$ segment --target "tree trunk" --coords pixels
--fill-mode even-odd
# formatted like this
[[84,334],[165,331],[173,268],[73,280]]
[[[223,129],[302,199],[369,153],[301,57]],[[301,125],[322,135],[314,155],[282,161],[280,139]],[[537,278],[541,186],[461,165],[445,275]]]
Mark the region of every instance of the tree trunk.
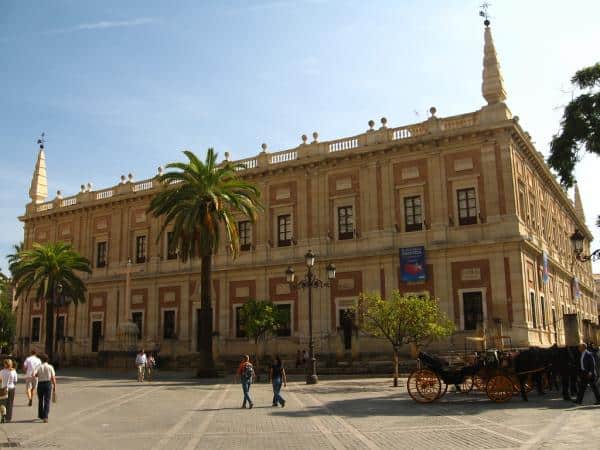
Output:
[[212,377],[216,376],[212,347],[213,323],[213,316],[211,299],[212,295],[211,276],[212,254],[202,256],[201,265],[201,300],[199,332],[200,336],[199,360],[198,377]]
[[393,354],[393,361],[394,371],[393,386],[396,387],[398,386],[399,370],[399,353],[398,348],[394,347]]
[[48,360],[50,363],[54,363],[53,357],[54,355],[54,302],[53,298],[50,302],[46,299],[45,311],[46,315],[45,344],[45,352],[48,356]]

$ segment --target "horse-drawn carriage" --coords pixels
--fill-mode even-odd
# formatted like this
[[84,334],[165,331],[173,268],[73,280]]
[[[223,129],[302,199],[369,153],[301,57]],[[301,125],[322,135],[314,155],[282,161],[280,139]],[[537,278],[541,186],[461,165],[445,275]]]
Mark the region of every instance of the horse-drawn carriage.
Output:
[[520,392],[524,395],[533,388],[533,379],[546,370],[546,366],[542,365],[528,370],[522,370],[514,364],[517,352],[507,352],[496,350],[489,350],[482,352],[476,352],[470,361],[461,366],[452,367],[443,359],[423,352],[419,353],[418,368],[411,373],[407,382],[407,390],[412,399],[420,403],[429,403],[439,399],[447,392],[449,385],[454,385],[456,393],[467,394],[475,389],[485,392],[490,400],[500,403],[510,400],[513,395]]

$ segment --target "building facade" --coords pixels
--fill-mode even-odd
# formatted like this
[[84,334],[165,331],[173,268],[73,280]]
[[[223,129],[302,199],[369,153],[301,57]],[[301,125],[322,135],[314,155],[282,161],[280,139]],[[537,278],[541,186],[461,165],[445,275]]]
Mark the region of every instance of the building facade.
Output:
[[[324,279],[327,263],[337,265],[337,275],[330,287],[315,290],[313,326],[317,352],[335,359],[388,351],[381,343],[356,331],[350,309],[360,293],[376,291],[387,297],[395,288],[404,293],[426,293],[438,297],[446,314],[455,321],[457,332],[449,344],[462,348],[464,336],[484,335],[492,346],[496,336],[509,336],[516,346],[565,344],[599,323],[591,267],[574,259],[569,238],[576,228],[586,236],[587,253],[592,236],[586,225],[578,189],[573,202],[559,185],[529,137],[505,104],[506,95],[490,29],[486,26],[482,91],[487,104],[477,111],[453,117],[439,118],[434,107],[428,120],[408,126],[389,127],[384,117],[377,128],[372,120],[366,133],[321,143],[316,132],[295,148],[270,154],[266,147],[255,157],[242,160],[246,168],[238,173],[261,188],[264,210],[255,224],[239,219],[241,253],[234,260],[224,244],[215,256],[213,270],[214,351],[219,358],[230,358],[252,350],[252,343],[247,340],[237,311],[250,298],[273,300],[288,319],[277,337],[268,342],[264,351],[289,355],[308,345],[308,309],[306,292],[291,290],[284,279],[289,264],[299,275],[304,273],[304,254],[311,248],[317,255],[316,271]],[[198,349],[200,260],[182,262],[168,249],[169,230],[159,237],[161,221],[146,213],[151,198],[163,187],[153,178],[138,182],[124,176],[119,184],[94,192],[88,184],[77,195],[48,201],[44,149],[39,153],[24,221],[24,245],[58,240],[67,242],[92,261],[93,273],[85,278],[89,295],[86,303],[59,307],[55,331],[64,356],[71,359],[92,357],[100,352],[120,349],[119,325],[131,318],[139,328],[137,345],[160,350],[165,355],[185,357]],[[18,324],[21,352],[44,344],[44,303],[19,299]],[[400,255],[423,252],[415,264],[404,262]]]

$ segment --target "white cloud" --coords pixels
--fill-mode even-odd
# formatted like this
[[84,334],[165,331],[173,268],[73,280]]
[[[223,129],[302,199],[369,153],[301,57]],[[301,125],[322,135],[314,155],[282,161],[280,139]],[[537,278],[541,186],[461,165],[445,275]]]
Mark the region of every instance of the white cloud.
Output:
[[84,23],[68,28],[52,30],[47,33],[51,34],[66,33],[87,30],[93,30],[114,28],[131,27],[150,24],[158,21],[153,18],[146,18],[142,17],[128,20],[118,21],[102,21],[91,23]]

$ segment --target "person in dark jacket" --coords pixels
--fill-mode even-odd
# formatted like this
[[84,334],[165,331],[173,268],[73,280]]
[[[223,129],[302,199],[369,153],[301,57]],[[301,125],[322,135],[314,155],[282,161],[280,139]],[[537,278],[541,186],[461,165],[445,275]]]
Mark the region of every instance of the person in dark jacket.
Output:
[[588,385],[591,387],[596,399],[595,405],[600,404],[600,394],[596,385],[598,375],[596,371],[596,363],[593,354],[587,350],[586,344],[581,343],[578,347],[580,354],[580,365],[579,363],[580,375],[579,390],[575,403],[581,404]]

